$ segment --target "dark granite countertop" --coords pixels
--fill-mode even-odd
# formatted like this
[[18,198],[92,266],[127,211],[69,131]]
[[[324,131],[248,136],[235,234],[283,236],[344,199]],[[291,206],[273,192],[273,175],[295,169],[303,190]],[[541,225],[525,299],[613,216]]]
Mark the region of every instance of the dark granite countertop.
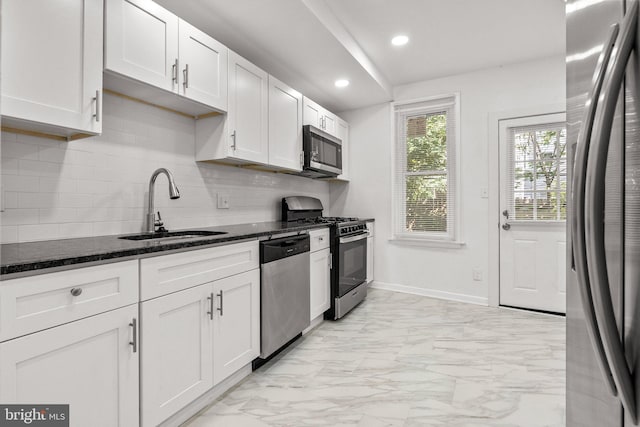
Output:
[[161,239],[132,241],[118,238],[123,235],[98,236],[92,237],[43,241],[0,245],[0,281],[32,274],[40,274],[45,269],[73,266],[82,267],[83,263],[113,262],[119,258],[138,257],[164,251],[189,250],[202,246],[211,245],[269,235],[327,227],[326,224],[294,224],[283,222],[263,222],[244,224],[197,228],[197,230],[220,231],[227,234],[184,239]]

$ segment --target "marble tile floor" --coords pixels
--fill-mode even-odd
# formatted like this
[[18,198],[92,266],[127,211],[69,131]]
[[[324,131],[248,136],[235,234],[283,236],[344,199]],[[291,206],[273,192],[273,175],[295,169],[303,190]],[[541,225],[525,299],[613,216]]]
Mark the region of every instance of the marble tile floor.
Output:
[[376,427],[381,426],[405,427],[426,426],[470,427],[499,426],[506,427],[565,426],[565,318],[509,309],[486,307],[381,290],[372,289],[364,302],[339,322],[326,321],[226,393],[189,423],[187,427],[344,426]]

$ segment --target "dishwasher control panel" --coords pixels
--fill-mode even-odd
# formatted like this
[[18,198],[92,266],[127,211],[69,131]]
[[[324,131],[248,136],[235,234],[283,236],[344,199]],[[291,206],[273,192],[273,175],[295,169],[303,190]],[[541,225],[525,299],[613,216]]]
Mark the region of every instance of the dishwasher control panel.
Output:
[[310,251],[310,238],[308,234],[293,236],[263,241],[262,240],[260,247],[260,263],[263,264],[303,253]]

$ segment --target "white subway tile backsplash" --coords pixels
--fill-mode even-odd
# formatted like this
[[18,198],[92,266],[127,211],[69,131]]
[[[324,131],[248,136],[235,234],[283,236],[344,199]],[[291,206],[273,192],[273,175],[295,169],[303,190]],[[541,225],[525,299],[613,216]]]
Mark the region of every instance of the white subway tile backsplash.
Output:
[[33,160],[38,160],[39,146],[14,142],[10,140],[6,140],[2,139],[2,156],[8,158],[22,159]]
[[18,225],[18,240],[21,242],[56,239],[61,237],[59,224],[39,224],[35,225]]
[[20,159],[18,162],[20,175],[48,176],[55,177],[59,176],[61,171],[61,165],[58,163],[47,162],[31,160],[24,160]]
[[62,207],[78,208],[91,207],[92,205],[92,194],[74,193],[59,193],[59,206]]
[[1,222],[3,226],[37,224],[39,223],[39,213],[38,209],[6,209],[5,211],[0,213]]
[[[2,225],[0,228],[0,238],[3,243],[18,243],[18,226],[6,226]],[[0,223],[1,225],[1,218]],[[4,140],[4,134],[3,137]]]
[[50,208],[55,207],[58,203],[58,193],[24,192],[18,192],[18,208]]
[[[2,133],[2,177],[5,190],[5,211],[0,215],[1,231],[0,242],[5,243],[98,235],[136,233],[143,230],[147,203],[149,178],[156,168],[165,167],[171,171],[181,192],[181,199],[169,201],[167,179],[162,175],[158,177],[155,187],[156,210],[160,210],[167,229],[207,227],[247,222],[280,221],[280,199],[291,194],[319,197],[329,209],[329,184],[300,177],[254,171],[248,169],[195,162],[195,125],[193,120],[148,106],[106,95],[103,104],[104,119],[102,136],[67,142],[61,142],[10,133]],[[217,209],[217,194],[222,191],[230,195],[231,209]],[[13,144],[8,151],[4,147]]]
[[40,191],[40,182],[39,177],[35,176],[4,175],[3,173],[2,180],[2,184],[5,190],[6,191],[29,192],[36,192]]
[[54,208],[50,209],[39,209],[39,221],[41,224],[54,223],[69,223],[77,221],[77,209],[71,208]]

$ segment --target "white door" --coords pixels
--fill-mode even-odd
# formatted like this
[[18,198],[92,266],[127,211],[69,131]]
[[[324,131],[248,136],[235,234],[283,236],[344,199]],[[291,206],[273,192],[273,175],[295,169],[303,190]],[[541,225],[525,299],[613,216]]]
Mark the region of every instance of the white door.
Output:
[[326,248],[310,254],[310,320],[314,319],[330,308],[330,274],[331,256],[330,249]]
[[562,313],[566,311],[565,265],[566,249],[565,223],[566,219],[566,137],[565,114],[550,114],[500,121],[500,304],[510,306]]
[[228,104],[227,131],[231,148],[230,157],[267,164],[268,158],[268,74],[250,62],[231,51],[229,55],[228,96]]
[[182,408],[212,387],[212,369],[213,365],[212,352],[212,284],[206,284],[141,303],[141,421],[143,426],[155,426]]
[[260,354],[260,270],[256,269],[213,282],[214,296],[214,328],[213,332],[214,354],[213,372],[215,385],[250,362]]
[[179,20],[179,41],[180,73],[178,78],[180,82],[179,92],[186,97],[223,111],[227,111],[227,73],[228,49],[223,45],[205,33],[184,21]]
[[302,94],[286,85],[272,76],[269,76],[269,163],[268,164],[299,172],[302,168]]
[[105,69],[116,72],[148,84],[170,91],[178,92],[178,17],[150,0],[106,0],[105,17],[106,26],[105,45]]
[[2,112],[4,116],[93,133],[100,133],[102,125],[100,117],[102,83],[103,5],[101,0],[45,1],[3,0],[2,5],[2,71]]
[[138,425],[138,352],[130,343],[136,340],[132,320],[138,318],[138,308],[136,304],[11,340],[0,344],[0,400],[3,404],[24,403],[69,404],[71,427],[97,426],[111,427],[115,426],[126,427]]

